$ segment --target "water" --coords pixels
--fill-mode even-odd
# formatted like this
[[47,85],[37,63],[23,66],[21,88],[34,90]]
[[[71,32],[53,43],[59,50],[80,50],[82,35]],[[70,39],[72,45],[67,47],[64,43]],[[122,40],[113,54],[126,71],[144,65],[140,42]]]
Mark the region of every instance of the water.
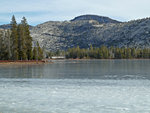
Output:
[[150,113],[150,73],[150,60],[96,60],[74,61],[69,60],[65,61],[56,61],[52,64],[36,65],[32,65],[0,66],[0,113]]

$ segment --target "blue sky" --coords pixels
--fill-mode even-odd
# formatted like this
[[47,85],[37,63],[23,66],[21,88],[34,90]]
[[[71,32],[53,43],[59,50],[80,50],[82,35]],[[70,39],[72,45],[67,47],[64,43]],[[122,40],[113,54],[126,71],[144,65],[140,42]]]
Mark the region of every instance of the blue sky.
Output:
[[150,17],[150,0],[0,0],[0,24],[5,24],[9,23],[13,14],[15,15],[17,22],[19,22],[24,15],[27,19],[29,24],[34,25],[45,22],[46,21],[63,21],[72,19],[77,16],[85,14],[92,14],[104,16],[108,16],[108,17],[122,21],[126,21],[136,19],[148,17]]

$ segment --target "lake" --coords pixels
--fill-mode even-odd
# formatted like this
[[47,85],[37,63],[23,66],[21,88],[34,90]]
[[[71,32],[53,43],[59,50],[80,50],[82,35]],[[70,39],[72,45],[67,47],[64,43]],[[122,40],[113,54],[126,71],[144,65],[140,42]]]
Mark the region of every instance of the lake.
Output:
[[28,65],[6,65],[4,66],[0,65],[0,113],[150,113],[150,60],[57,60],[52,64]]

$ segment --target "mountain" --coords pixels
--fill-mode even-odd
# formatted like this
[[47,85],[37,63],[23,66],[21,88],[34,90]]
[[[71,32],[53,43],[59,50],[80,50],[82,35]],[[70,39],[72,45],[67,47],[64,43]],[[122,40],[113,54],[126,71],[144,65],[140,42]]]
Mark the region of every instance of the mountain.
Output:
[[11,25],[9,24],[3,24],[5,25],[0,25],[0,29],[10,29],[11,27]]
[[108,17],[101,16],[93,15],[82,15],[77,17],[76,17],[72,20],[70,21],[74,21],[87,20],[94,20],[102,24],[103,23],[120,23],[120,22],[112,19]]
[[[127,22],[111,21],[113,19],[108,19],[112,22],[105,21],[109,18],[108,17],[104,17],[103,16],[104,21],[98,21],[95,17],[90,17],[86,15],[84,16],[86,17],[82,16],[76,17],[76,18],[70,21],[59,22],[57,21],[50,21],[36,26],[31,29],[31,36],[32,36],[34,40],[38,40],[39,41],[41,46],[42,46],[48,50],[50,50],[54,51],[59,49],[60,50],[66,50],[70,48],[74,47],[78,45],[82,48],[89,48],[91,44],[92,45],[96,47],[100,47],[101,45],[105,45],[109,47],[111,46],[122,47],[140,47],[138,48],[145,47],[150,47],[150,18],[146,18]],[[102,18],[102,17],[98,16],[95,16],[101,18]]]
[[[5,25],[0,25],[0,29],[10,29],[11,28],[11,24],[3,24]],[[29,25],[30,30],[33,26]]]
[[50,51],[62,50],[66,50],[69,48],[75,47],[79,45],[80,48],[89,48],[91,44],[95,47],[99,47],[103,45],[105,45],[108,47],[114,46],[117,47],[133,47],[142,48],[147,47],[145,48],[150,48],[150,18],[146,18],[142,19],[134,20],[127,22],[120,22],[116,20],[111,19],[107,17],[98,16],[94,15],[84,15],[77,17],[70,21],[49,21],[30,28],[31,36],[32,36],[34,41],[39,41],[40,45],[41,46],[47,50]]

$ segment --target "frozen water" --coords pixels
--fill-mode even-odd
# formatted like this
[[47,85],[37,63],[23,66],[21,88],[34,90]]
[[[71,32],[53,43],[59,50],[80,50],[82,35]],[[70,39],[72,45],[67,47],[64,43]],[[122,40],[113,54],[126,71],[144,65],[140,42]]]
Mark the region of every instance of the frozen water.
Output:
[[41,79],[0,79],[0,112],[5,113],[149,113],[150,111],[150,80],[97,80],[93,79],[91,80],[87,79],[81,80],[83,79],[58,79],[60,80],[55,79],[51,80]]
[[0,113],[150,113],[150,60],[96,60],[74,61],[57,61],[53,64],[39,65],[33,65],[0,66]]

